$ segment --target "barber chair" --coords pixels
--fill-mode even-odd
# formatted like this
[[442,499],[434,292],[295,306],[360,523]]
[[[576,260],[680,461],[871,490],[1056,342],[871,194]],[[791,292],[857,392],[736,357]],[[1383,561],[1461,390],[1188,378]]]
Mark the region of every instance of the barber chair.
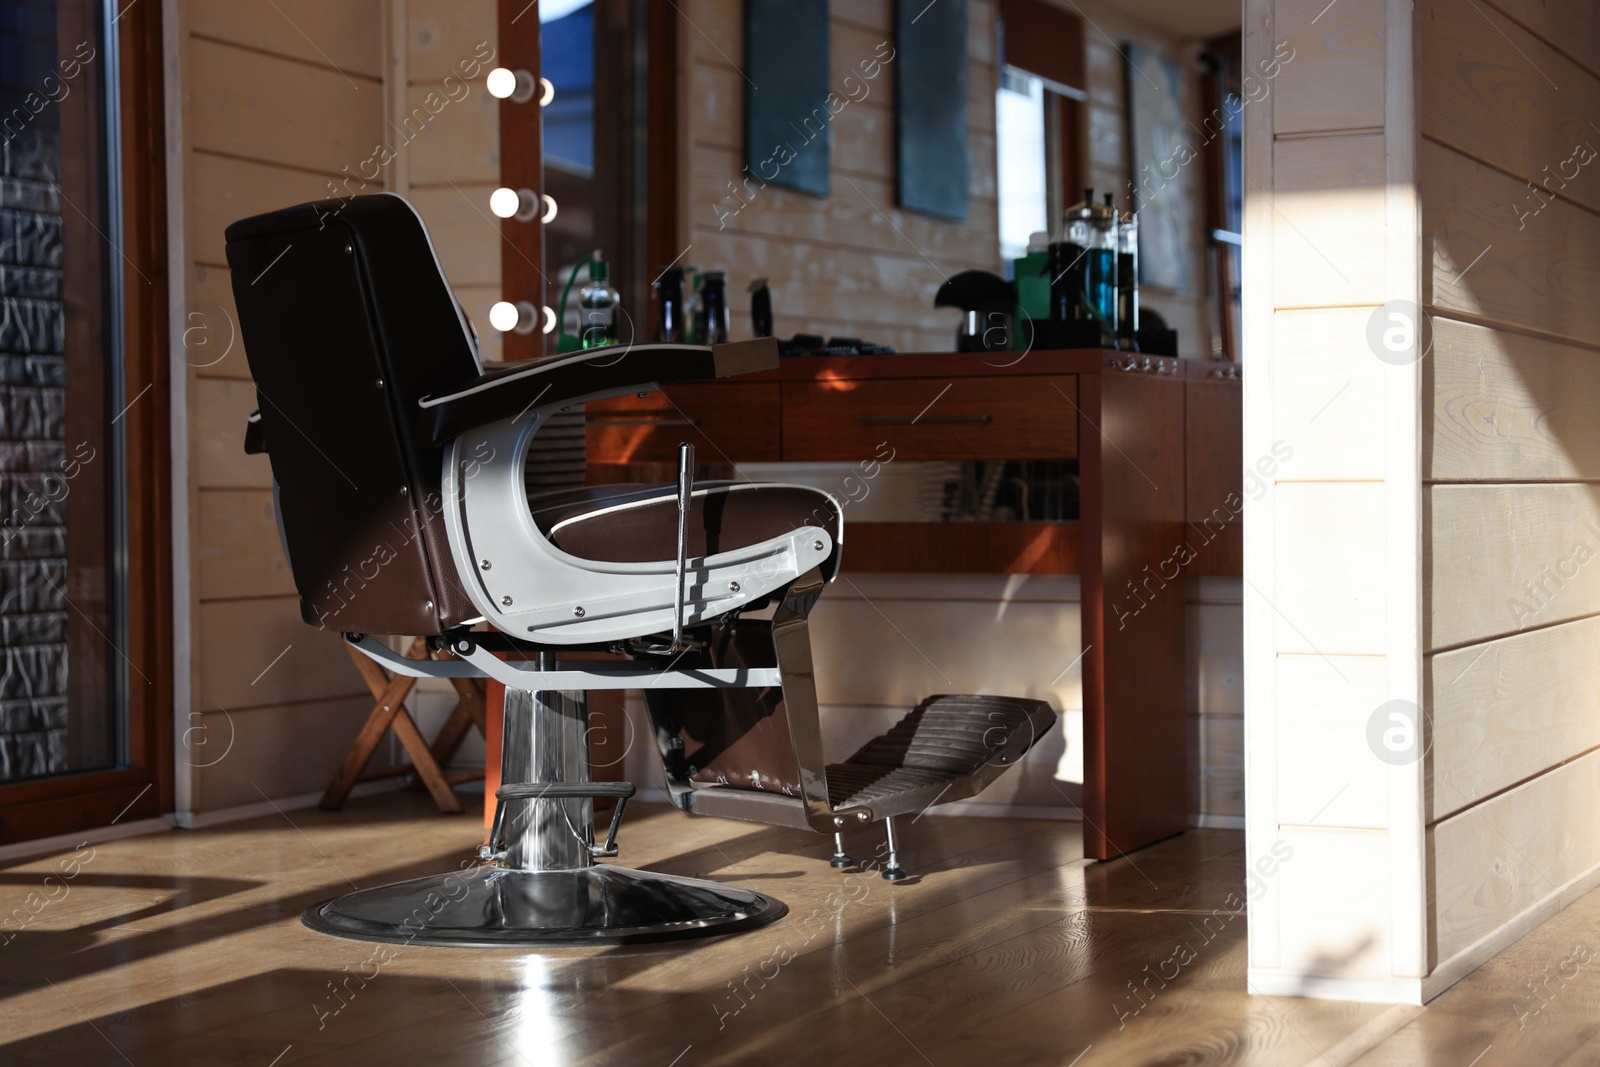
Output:
[[[321,932],[369,940],[467,946],[558,945],[663,940],[747,930],[781,918],[786,905],[751,889],[594,862],[617,854],[616,835],[633,785],[589,781],[585,692],[604,688],[644,691],[672,800],[685,811],[835,833],[835,863],[846,863],[840,831],[882,820],[889,826],[888,878],[900,877],[892,817],[972,795],[1024,754],[1056,717],[1043,701],[989,697],[932,697],[843,764],[824,765],[806,617],[839,567],[843,525],[838,502],[819,489],[781,484],[692,482],[693,448],[682,445],[677,485],[612,485],[529,495],[523,471],[531,438],[552,416],[592,399],[774,367],[778,352],[770,339],[705,347],[665,344],[614,346],[484,368],[471,330],[443,277],[421,219],[402,197],[380,194],[303,205],[233,223],[226,235],[238,316],[261,406],[247,427],[246,448],[270,456],[282,539],[307,624],[330,629],[391,672],[414,677],[494,677],[506,686],[501,789],[482,865],[347,894],[308,908],[302,921]],[[424,635],[434,657],[407,659],[374,635]],[[594,841],[594,799],[618,800],[605,842]],[[562,652],[608,650],[623,659],[562,662]]]

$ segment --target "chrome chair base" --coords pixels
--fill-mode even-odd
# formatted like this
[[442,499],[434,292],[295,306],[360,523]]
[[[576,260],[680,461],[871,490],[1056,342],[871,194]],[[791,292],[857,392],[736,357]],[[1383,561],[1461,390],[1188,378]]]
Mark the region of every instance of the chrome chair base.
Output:
[[301,915],[305,926],[323,933],[366,941],[474,948],[556,947],[653,942],[722,935],[756,928],[780,919],[788,910],[784,903],[761,893],[718,883],[610,865],[599,865],[577,869],[530,871],[489,865],[448,874],[431,875],[351,893],[314,905]]

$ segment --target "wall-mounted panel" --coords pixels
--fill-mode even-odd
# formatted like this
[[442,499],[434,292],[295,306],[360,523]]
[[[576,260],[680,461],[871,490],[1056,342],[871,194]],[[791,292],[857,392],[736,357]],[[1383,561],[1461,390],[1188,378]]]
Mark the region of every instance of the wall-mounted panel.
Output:
[[[1419,180],[1429,192],[1422,201],[1424,230],[1431,242],[1431,290],[1424,298],[1445,312],[1459,312],[1495,323],[1591,345],[1600,345],[1600,303],[1592,298],[1600,288],[1600,215],[1559,198],[1544,202],[1537,215],[1518,214],[1530,208],[1528,184],[1426,139],[1418,149]],[[1600,183],[1600,168],[1592,176]]]
[[[1275,51],[1245,70],[1273,96],[1273,127],[1279,135],[1380,128],[1384,123],[1384,0],[1346,0],[1330,5],[1324,0],[1278,0],[1275,6]],[[1246,87],[1247,106],[1259,106],[1262,91]],[[1276,70],[1276,78],[1265,77]]]
[[966,0],[946,0],[941,4],[927,4],[920,0],[895,0],[895,126],[897,203],[902,207],[958,222],[967,215],[968,101]]
[[829,5],[827,0],[744,0],[744,66],[740,73],[745,82],[744,162],[748,172],[770,183],[820,196],[830,194],[830,125],[834,112],[829,103]]
[[1275,434],[1272,445],[1280,445],[1276,476],[1298,480],[1381,480],[1386,454],[1384,399],[1394,368],[1375,357],[1367,338],[1367,326],[1376,308],[1361,308],[1279,311],[1272,319],[1272,338],[1279,371],[1271,377]]
[[1385,142],[1382,135],[1372,134],[1279,141],[1273,147],[1273,213],[1274,303],[1278,309],[1382,304],[1387,299],[1385,279]]
[[1441,649],[1600,613],[1600,484],[1542,483],[1505,485],[1441,485],[1428,488],[1424,572],[1426,576],[1425,627],[1427,649]]
[[1600,821],[1594,818],[1595,797],[1600,794],[1600,752],[1594,752],[1444,821],[1429,830],[1428,841],[1434,876],[1433,898],[1438,960],[1444,962],[1481,939],[1498,932],[1543,904],[1543,915],[1554,914],[1567,883],[1600,866]]
[[1442,819],[1499,791],[1600,746],[1600,619],[1591,617],[1428,657],[1428,705],[1431,715],[1430,820]]
[[1382,483],[1278,483],[1274,511],[1277,580],[1274,591],[1266,593],[1271,611],[1275,646],[1280,654],[1290,652],[1329,656],[1340,654],[1384,655],[1386,648],[1385,610],[1389,577],[1383,565],[1387,533],[1385,492]]
[[1420,133],[1537,185],[1503,207],[1507,212],[1535,215],[1546,200],[1558,194],[1600,211],[1600,133],[1591,122],[1600,109],[1600,78],[1490,7],[1459,4],[1453,0],[1421,0],[1417,16],[1427,24],[1419,69]]
[[1432,319],[1432,347],[1428,362],[1431,384],[1432,417],[1425,424],[1424,474],[1438,480],[1542,482],[1600,477],[1600,360],[1600,353],[1438,316]]

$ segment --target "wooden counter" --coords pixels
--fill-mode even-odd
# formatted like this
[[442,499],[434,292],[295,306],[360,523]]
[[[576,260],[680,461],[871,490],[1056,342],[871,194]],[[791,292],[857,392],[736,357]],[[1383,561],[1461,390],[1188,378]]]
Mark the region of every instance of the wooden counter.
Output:
[[931,354],[787,359],[774,371],[589,404],[587,441],[591,481],[672,480],[677,444],[689,439],[707,471],[748,462],[870,461],[886,443],[897,461],[1061,459],[1079,462],[1080,518],[1075,522],[850,523],[843,563],[845,571],[919,573],[1078,573],[1082,588],[1086,854],[1109,858],[1183,831],[1188,822],[1184,575],[1241,573],[1242,466],[1240,384],[1236,365],[1090,350],[1013,354]]

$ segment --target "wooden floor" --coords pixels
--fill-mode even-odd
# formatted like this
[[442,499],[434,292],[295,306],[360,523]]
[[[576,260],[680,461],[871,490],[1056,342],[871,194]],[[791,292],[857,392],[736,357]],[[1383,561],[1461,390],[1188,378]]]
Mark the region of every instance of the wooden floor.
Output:
[[[1243,884],[1241,833],[1196,830],[1120,862],[1085,864],[1076,824],[929,816],[906,828],[905,863],[917,877],[897,885],[828,868],[825,838],[642,807],[623,827],[624,862],[755,886],[788,902],[790,916],[759,931],[716,940],[646,948],[519,952],[403,947],[373,975],[373,946],[311,933],[297,919],[304,906],[342,891],[454,867],[471,855],[480,835],[472,819],[436,815],[427,796],[392,794],[351,802],[341,814],[299,811],[203,831],[178,831],[92,846],[60,875],[66,854],[0,869],[0,903],[34,916],[0,951],[0,1064],[252,1065],[603,1064],[692,1067],[715,1063],[1007,1065],[1450,1065],[1595,1063],[1600,1053],[1600,957],[1537,1000],[1524,982],[1571,969],[1574,946],[1600,950],[1600,898],[1587,897],[1424,1009],[1258,997],[1245,990],[1245,918],[1227,905]],[[1193,954],[1176,977],[1138,999],[1133,991],[1183,941]],[[875,837],[851,839],[858,860],[872,857]]]

